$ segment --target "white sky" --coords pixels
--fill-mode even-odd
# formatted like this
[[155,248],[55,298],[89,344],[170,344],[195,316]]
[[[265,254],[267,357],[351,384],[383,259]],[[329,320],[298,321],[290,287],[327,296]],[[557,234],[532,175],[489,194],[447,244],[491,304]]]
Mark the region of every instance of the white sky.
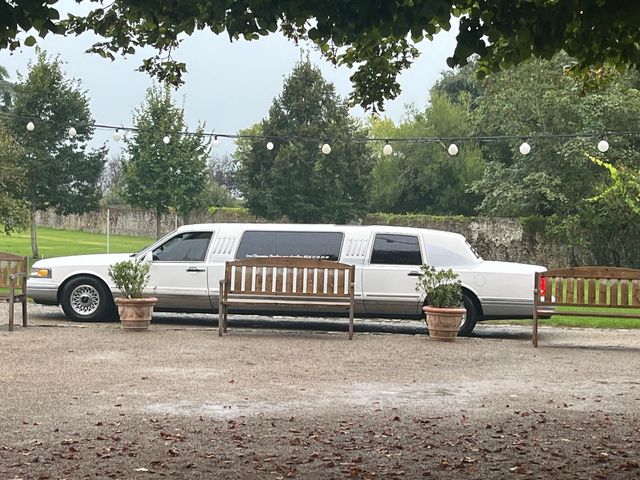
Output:
[[[198,32],[184,40],[183,45],[173,56],[175,60],[187,62],[188,72],[184,78],[185,84],[173,95],[177,103],[184,102],[186,122],[191,130],[200,122],[205,122],[207,131],[232,134],[249,127],[266,117],[273,99],[281,93],[283,79],[289,76],[303,49],[278,34],[255,41],[230,42],[225,34],[217,36],[209,32]],[[79,79],[83,89],[87,91],[93,117],[98,124],[130,126],[134,109],[141,105],[147,88],[154,83],[146,74],[135,71],[143,59],[152,55],[152,50],[144,50],[135,55],[110,61],[93,54],[83,53],[98,37],[86,34],[80,37],[49,37],[38,40],[38,45],[50,55],[58,55],[65,64],[64,69],[68,77]],[[421,55],[416,63],[399,78],[403,93],[396,99],[386,103],[385,115],[397,123],[403,117],[406,105],[411,103],[423,108],[428,102],[428,91],[446,68],[446,58],[454,52],[456,31],[440,33],[433,42],[423,41],[419,46]],[[312,62],[321,69],[325,78],[334,84],[339,95],[346,97],[351,90],[349,76],[353,73],[345,68],[337,69],[322,59],[318,53],[307,46]],[[0,64],[8,70],[11,80],[15,81],[19,72],[26,75],[28,62],[35,58],[35,48],[24,47],[16,52],[0,51]],[[113,142],[110,132],[97,130],[95,141],[98,145],[106,141],[113,153],[118,152],[122,144]],[[217,149],[220,153],[233,151],[235,146],[232,140],[223,138]],[[363,119],[367,115],[359,106],[350,113]],[[58,7],[63,14],[62,5],[75,3],[63,2]],[[453,22],[453,29],[457,29],[457,22]]]

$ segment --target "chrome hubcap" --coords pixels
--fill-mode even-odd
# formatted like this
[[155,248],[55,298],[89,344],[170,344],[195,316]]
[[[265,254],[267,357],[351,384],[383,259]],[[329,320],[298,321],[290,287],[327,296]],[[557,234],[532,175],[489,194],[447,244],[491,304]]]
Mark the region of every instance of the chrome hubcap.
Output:
[[77,314],[84,315],[91,315],[98,309],[100,302],[99,292],[94,287],[87,285],[80,285],[71,292],[70,299],[71,307]]

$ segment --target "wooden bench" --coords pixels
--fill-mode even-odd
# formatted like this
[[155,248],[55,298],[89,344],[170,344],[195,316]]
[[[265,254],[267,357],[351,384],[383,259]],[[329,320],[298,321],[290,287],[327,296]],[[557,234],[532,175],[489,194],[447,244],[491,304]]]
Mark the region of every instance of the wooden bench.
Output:
[[220,281],[219,306],[219,337],[227,330],[227,314],[229,307],[248,306],[255,308],[261,306],[306,306],[345,309],[349,310],[349,340],[353,338],[354,300],[355,266],[333,261],[293,257],[270,257],[266,258],[251,258],[227,262],[224,279]]
[[14,303],[22,303],[22,314],[23,326],[27,327],[27,291],[28,261],[27,257],[18,256],[13,254],[0,252],[0,301],[9,304],[9,325],[8,330],[13,332],[14,320]]
[[[640,319],[640,313],[629,312],[628,309],[640,309],[640,270],[614,267],[578,267],[552,270],[536,273],[534,287],[533,336],[533,346],[538,347],[538,330],[539,316],[548,316],[552,314],[559,314],[565,316],[589,316],[613,318],[625,318]],[[559,306],[586,307],[586,310],[557,312],[554,308]],[[628,310],[621,312],[611,312],[612,308]]]

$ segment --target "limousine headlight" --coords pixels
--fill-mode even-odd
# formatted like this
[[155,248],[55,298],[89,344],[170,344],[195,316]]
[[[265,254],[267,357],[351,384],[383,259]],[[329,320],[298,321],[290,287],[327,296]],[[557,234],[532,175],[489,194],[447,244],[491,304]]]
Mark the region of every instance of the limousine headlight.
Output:
[[51,278],[52,274],[51,269],[47,268],[32,268],[31,275],[32,278]]

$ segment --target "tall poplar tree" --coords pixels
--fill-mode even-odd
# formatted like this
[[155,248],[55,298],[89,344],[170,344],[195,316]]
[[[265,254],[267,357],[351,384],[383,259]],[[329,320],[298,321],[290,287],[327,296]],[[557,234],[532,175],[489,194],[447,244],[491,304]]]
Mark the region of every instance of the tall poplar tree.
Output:
[[156,235],[160,237],[160,214],[173,210],[180,213],[187,222],[189,213],[203,205],[209,179],[207,164],[209,152],[209,143],[205,138],[203,125],[198,126],[195,132],[189,133],[184,120],[184,110],[173,103],[169,85],[163,88],[152,87],[147,91],[144,104],[134,113],[134,125],[136,129],[131,138],[126,138],[127,154],[122,166],[122,195],[131,205],[153,210],[156,214]]
[[[106,148],[90,150],[87,145],[94,132],[93,121],[85,92],[81,90],[78,82],[66,78],[59,59],[48,60],[44,52],[39,51],[35,63],[30,64],[27,78],[20,78],[14,88],[9,125],[23,152],[19,163],[26,173],[25,199],[30,210],[32,254],[34,258],[39,258],[35,211],[53,208],[60,214],[84,213],[95,209],[99,206],[100,192],[98,185],[105,160]],[[27,131],[26,126],[29,122],[33,124],[33,131]],[[68,132],[72,126],[77,134],[70,136]]]
[[[241,140],[236,156],[239,165],[238,178],[247,206],[252,213],[270,219],[286,216],[293,222],[333,222],[344,223],[355,219],[367,212],[370,175],[373,161],[366,143],[352,140],[366,137],[366,131],[349,115],[347,103],[336,94],[334,86],[323,78],[320,71],[308,59],[298,63],[291,74],[285,81],[282,94],[274,100],[267,118],[250,131],[263,135],[273,143],[273,150],[266,149],[267,140],[262,138]],[[330,154],[323,154],[320,147],[326,141],[331,147]]]

